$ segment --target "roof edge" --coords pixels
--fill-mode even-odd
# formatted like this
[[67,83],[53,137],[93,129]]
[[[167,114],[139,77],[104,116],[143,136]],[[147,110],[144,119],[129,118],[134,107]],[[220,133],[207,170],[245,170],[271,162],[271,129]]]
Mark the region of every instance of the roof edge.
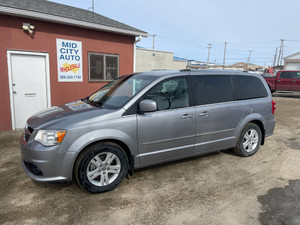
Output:
[[295,56],[300,54],[300,52],[295,52],[297,53],[294,53],[285,57],[284,58],[284,59],[288,59]]
[[136,49],[138,50],[142,50],[146,51],[155,52],[167,53],[174,54],[173,52],[166,51],[153,49],[149,49],[141,47],[137,47]]
[[149,37],[148,33],[134,31],[113,27],[111,27],[95,23],[88,22],[59,16],[52,15],[44,13],[36,12],[27,10],[12,8],[10,7],[0,6],[0,13],[16,16],[21,16],[34,19],[38,19],[40,20],[54,22],[62,24],[66,24],[78,27],[89,28],[89,29],[105,31],[114,33],[123,34],[131,36],[136,36]]

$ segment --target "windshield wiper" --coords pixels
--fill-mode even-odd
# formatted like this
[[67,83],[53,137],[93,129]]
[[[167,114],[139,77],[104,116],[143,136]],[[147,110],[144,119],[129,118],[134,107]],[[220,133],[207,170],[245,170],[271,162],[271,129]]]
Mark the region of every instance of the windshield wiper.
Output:
[[101,107],[101,104],[97,102],[92,101],[88,101],[87,103],[97,107]]

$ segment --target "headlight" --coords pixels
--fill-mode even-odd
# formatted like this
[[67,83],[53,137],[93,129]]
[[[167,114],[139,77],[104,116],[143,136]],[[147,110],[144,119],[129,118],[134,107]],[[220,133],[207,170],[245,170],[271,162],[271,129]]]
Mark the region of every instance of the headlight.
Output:
[[66,133],[66,130],[39,130],[36,135],[34,140],[39,142],[40,143],[45,146],[52,146],[58,144],[60,144],[63,140],[64,137]]

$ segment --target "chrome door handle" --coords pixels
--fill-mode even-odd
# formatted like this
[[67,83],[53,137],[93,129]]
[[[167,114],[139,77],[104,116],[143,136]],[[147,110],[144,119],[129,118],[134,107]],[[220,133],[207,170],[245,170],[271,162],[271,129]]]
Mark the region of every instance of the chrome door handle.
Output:
[[208,112],[204,111],[206,112],[203,112],[197,115],[200,116],[208,116]]
[[180,117],[183,119],[188,119],[193,117],[193,115],[191,114],[185,114]]
[[296,83],[296,80],[292,80],[292,83]]
[[281,80],[277,80],[277,82],[281,82]]

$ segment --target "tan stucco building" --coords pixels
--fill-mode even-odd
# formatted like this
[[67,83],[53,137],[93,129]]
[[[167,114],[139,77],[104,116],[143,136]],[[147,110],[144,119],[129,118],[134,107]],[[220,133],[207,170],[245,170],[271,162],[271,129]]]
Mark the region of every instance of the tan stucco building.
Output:
[[146,71],[164,69],[169,70],[186,69],[187,65],[187,60],[174,60],[174,54],[171,52],[161,51],[157,50],[153,50],[142,48],[137,47],[136,50],[136,67],[135,72],[139,72]]

